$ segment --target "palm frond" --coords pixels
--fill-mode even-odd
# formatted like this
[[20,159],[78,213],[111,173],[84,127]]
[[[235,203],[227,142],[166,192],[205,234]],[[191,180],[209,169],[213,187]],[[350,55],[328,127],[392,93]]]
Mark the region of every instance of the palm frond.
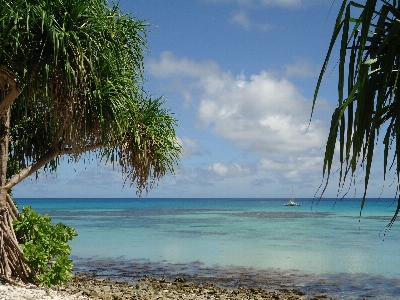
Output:
[[[381,130],[386,130],[383,140],[384,148],[384,155],[383,170],[385,178],[388,171],[388,156],[393,155],[392,160],[396,162],[396,174],[399,183],[400,159],[398,155],[400,125],[398,121],[400,114],[399,100],[400,28],[400,5],[398,1],[387,1],[367,0],[362,4],[351,1],[343,0],[326,58],[315,90],[314,99],[315,103],[327,65],[340,32],[342,33],[339,62],[338,105],[332,117],[330,132],[326,148],[323,171],[328,183],[334,156],[334,152],[337,138],[339,140],[340,184],[344,184],[347,176],[354,177],[359,166],[365,168],[364,191],[361,206],[361,211],[365,203],[376,144],[380,137]],[[393,220],[397,217],[400,209],[396,209]],[[347,73],[348,79],[346,85],[344,78]]]
[[[11,123],[12,122],[10,157],[18,161],[21,169],[56,148],[62,153],[70,153],[78,160],[84,150],[104,149],[99,152],[106,155],[119,147],[118,156],[125,174],[136,183],[140,191],[146,187],[146,181],[153,182],[165,174],[166,170],[173,171],[172,163],[176,163],[181,148],[170,145],[176,143],[175,129],[176,121],[167,111],[161,108],[162,100],[150,101],[141,87],[145,80],[143,75],[144,65],[144,54],[147,50],[146,37],[148,24],[121,12],[117,5],[109,8],[108,1],[102,0],[18,0],[8,1],[0,0],[0,67],[14,73],[22,93],[12,105]],[[59,159],[55,158],[46,164],[52,172],[57,168]]]

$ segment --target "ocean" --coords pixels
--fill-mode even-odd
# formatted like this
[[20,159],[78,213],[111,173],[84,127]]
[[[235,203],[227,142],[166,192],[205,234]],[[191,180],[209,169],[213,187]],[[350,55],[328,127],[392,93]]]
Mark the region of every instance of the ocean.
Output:
[[186,276],[193,280],[220,279],[215,282],[221,285],[252,285],[274,290],[294,288],[308,295],[316,294],[343,299],[400,299],[400,224],[396,221],[389,231],[388,225],[398,204],[391,199],[368,199],[360,217],[360,199],[323,199],[319,202],[314,199],[295,199],[302,206],[292,207],[282,205],[289,199],[183,199],[148,199],[79,199],[73,198],[51,199],[25,199],[15,199],[20,207],[29,205],[39,213],[49,215],[54,223],[62,222],[75,228],[79,234],[72,243],[72,257],[76,271],[89,271],[101,276],[115,277],[133,282],[139,275],[149,275],[161,277]]

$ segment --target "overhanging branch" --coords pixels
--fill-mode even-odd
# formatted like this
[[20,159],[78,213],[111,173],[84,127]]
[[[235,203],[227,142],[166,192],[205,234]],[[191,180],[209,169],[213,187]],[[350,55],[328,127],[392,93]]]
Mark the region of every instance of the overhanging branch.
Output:
[[[106,146],[107,145],[105,145],[101,143],[97,143],[99,144],[94,144],[86,146],[79,147],[73,148],[74,147],[66,148],[65,148],[59,151],[59,155],[79,154],[80,154],[84,153],[88,151],[92,151]],[[106,147],[108,147],[113,146],[110,144]]]
[[4,188],[8,191],[10,189],[23,180],[40,169],[43,166],[54,158],[60,153],[59,149],[53,147],[52,149],[51,149],[44,155],[36,161],[29,166],[23,169],[17,174],[12,177],[6,184]]
[[39,170],[42,167],[56,157],[60,155],[76,154],[80,154],[89,151],[95,150],[105,146],[102,144],[94,144],[90,145],[76,148],[65,148],[61,150],[54,146],[45,154],[36,161],[27,167],[23,169],[17,174],[12,177],[6,184],[4,187],[7,191],[23,180]]

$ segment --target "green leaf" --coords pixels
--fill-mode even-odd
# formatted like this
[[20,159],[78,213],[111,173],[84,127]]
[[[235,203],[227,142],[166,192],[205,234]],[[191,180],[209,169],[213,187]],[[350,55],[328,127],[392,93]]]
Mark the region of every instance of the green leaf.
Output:
[[[32,282],[49,287],[53,285],[65,283],[71,279],[72,265],[72,260],[68,259],[71,249],[69,243],[77,234],[75,230],[71,227],[60,223],[53,225],[51,223],[51,218],[47,215],[42,215],[38,214],[28,206],[22,208],[22,212],[19,220],[13,222],[14,228],[19,236],[23,237],[24,242],[20,245],[27,263],[33,271],[31,278]],[[31,235],[33,229],[37,234]],[[37,278],[38,282],[35,282],[35,277]]]

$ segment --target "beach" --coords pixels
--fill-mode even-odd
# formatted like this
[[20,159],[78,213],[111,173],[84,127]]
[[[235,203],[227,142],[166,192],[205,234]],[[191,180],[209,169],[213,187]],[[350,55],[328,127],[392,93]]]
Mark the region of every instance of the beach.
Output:
[[57,300],[87,300],[91,298],[78,295],[73,295],[65,291],[63,293],[62,291],[48,290],[32,285],[21,285],[23,284],[16,285],[12,285],[5,283],[0,282],[0,299],[3,300]]
[[47,294],[45,289],[32,286],[20,286],[0,285],[0,300],[52,299],[56,300],[97,299],[123,300],[140,299],[174,299],[178,300],[187,299],[227,300],[232,299],[299,299],[305,300],[312,299],[344,299],[348,300],[373,299],[398,299],[400,285],[398,281],[392,281],[388,283],[377,277],[369,278],[361,274],[355,275],[342,274],[340,278],[336,276],[332,277],[315,276],[308,274],[302,274],[293,270],[293,272],[239,267],[208,267],[196,261],[190,264],[179,264],[144,262],[137,262],[102,260],[80,262],[78,268],[86,272],[75,272],[73,280],[64,286],[54,286]]
[[91,299],[114,300],[149,299],[174,299],[178,300],[187,299],[196,299],[203,300],[215,299],[226,300],[230,299],[234,300],[238,299],[272,299],[280,300],[315,299],[332,299],[323,294],[310,297],[305,296],[301,291],[288,289],[277,291],[270,291],[256,287],[248,288],[241,287],[233,288],[223,288],[219,287],[213,282],[199,284],[193,282],[189,282],[183,277],[176,277],[172,282],[164,278],[157,279],[153,277],[144,277],[137,280],[136,284],[131,284],[125,281],[117,281],[109,279],[95,278],[88,277],[87,274],[76,274],[71,282],[65,286],[56,286],[47,291],[45,289],[32,286],[14,286],[4,284],[0,285],[0,300],[28,300],[32,299],[55,300],[74,300],[79,299],[84,300]]

